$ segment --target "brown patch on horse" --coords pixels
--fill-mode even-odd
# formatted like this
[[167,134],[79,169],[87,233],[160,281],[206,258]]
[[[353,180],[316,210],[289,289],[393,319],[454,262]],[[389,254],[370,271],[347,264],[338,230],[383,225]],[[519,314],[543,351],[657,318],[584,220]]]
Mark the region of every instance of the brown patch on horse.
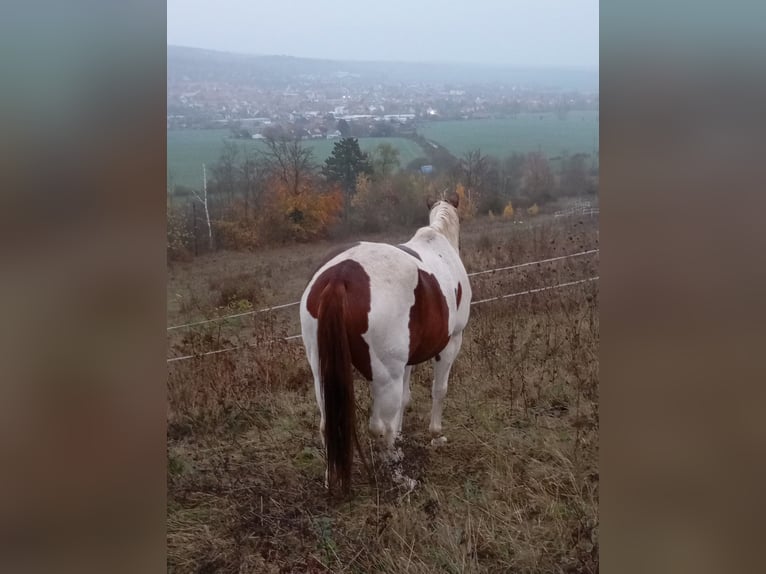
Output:
[[440,354],[437,354],[435,358],[435,359],[437,362],[441,360]]
[[433,358],[443,350],[449,341],[448,324],[449,313],[446,299],[434,275],[418,269],[418,281],[415,291],[415,301],[410,310],[410,319],[409,324],[410,338],[409,359],[407,364],[414,365]]
[[456,308],[460,308],[459,307],[462,297],[462,286],[460,282],[458,282],[458,286],[456,290]]
[[409,247],[402,244],[394,246],[401,250],[405,252],[419,260],[422,261],[422,259],[418,253]]
[[351,354],[352,363],[368,381],[372,381],[372,374],[368,343],[361,337],[368,329],[368,315],[371,307],[370,284],[370,277],[359,263],[351,259],[347,259],[323,271],[313,284],[307,299],[307,308],[312,317],[318,318],[318,314],[321,294],[328,285],[343,285],[345,289],[346,305],[346,331]]

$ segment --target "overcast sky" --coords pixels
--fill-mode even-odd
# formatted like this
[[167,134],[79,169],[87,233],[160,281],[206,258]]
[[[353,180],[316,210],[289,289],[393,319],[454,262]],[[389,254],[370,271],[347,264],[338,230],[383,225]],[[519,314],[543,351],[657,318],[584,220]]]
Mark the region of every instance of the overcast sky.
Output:
[[362,0],[167,0],[167,44],[255,54],[276,54],[327,59],[462,62],[538,67],[598,67],[599,27],[598,0],[391,0],[371,2]]

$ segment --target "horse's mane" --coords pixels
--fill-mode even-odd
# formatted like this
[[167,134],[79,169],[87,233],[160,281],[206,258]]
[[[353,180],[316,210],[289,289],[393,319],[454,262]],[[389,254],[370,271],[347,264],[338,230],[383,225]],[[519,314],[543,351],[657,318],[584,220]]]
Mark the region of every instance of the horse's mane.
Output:
[[457,250],[459,245],[459,219],[456,211],[450,204],[445,201],[440,201],[434,207],[430,215],[430,222],[429,227],[443,234]]

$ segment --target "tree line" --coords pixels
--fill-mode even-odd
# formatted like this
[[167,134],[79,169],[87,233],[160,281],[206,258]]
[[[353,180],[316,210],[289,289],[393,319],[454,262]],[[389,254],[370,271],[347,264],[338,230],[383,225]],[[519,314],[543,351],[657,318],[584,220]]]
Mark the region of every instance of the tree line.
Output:
[[[345,137],[335,142],[331,155],[321,164],[316,161],[312,151],[299,140],[286,137],[267,137],[264,150],[241,149],[232,141],[224,141],[218,161],[204,168],[203,186],[198,190],[177,185],[168,195],[168,258],[186,259],[206,251],[221,249],[253,249],[270,244],[309,241],[326,237],[338,237],[361,232],[374,232],[397,227],[409,227],[426,222],[426,197],[439,195],[445,189],[455,190],[462,196],[461,211],[464,218],[484,214],[514,214],[514,208],[535,209],[560,197],[597,193],[598,175],[594,160],[584,153],[550,160],[540,152],[510,155],[502,160],[473,149],[458,159],[440,146],[421,145],[426,155],[402,167],[398,149],[386,143],[378,145],[371,153],[362,152],[356,137]],[[425,162],[433,166],[433,173],[421,173],[420,168]]]

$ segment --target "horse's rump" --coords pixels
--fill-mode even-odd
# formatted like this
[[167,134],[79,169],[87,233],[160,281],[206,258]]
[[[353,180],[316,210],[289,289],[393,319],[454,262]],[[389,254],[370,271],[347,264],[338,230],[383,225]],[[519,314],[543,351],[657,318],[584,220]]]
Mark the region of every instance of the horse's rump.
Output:
[[408,246],[373,243],[359,243],[336,255],[321,267],[310,287],[306,306],[312,317],[316,318],[320,292],[331,282],[343,282],[348,294],[348,331],[353,363],[368,381],[373,377],[370,359],[370,345],[397,350],[405,364],[413,365],[433,358],[444,348],[449,340],[458,303],[455,299],[460,286],[437,279],[449,274],[443,259],[431,254],[430,261],[425,249],[416,250]]
[[368,345],[362,335],[368,331],[368,317],[371,305],[370,279],[361,264],[352,259],[345,259],[325,269],[315,280],[308,295],[306,306],[312,317],[319,318],[319,308],[322,294],[328,286],[337,285],[343,285],[346,299],[345,328],[350,349],[352,363],[367,380],[372,380],[372,372]]

